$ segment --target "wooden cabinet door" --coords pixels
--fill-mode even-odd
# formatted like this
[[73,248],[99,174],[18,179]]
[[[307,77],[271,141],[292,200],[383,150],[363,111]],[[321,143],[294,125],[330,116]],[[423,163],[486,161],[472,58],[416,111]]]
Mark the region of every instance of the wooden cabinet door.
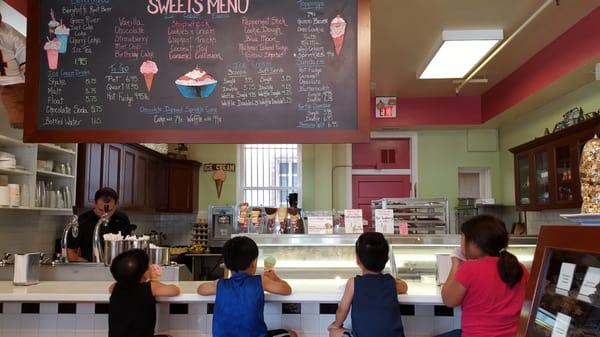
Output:
[[102,161],[103,151],[102,144],[81,144],[78,148],[77,182],[77,189],[76,204],[78,208],[93,208],[95,203],[94,199],[96,191],[102,187]]
[[168,190],[169,200],[169,212],[186,213],[193,212],[197,207],[198,173],[198,168],[196,165],[177,163],[170,163],[169,168],[169,186]]
[[108,187],[112,188],[122,197],[122,180],[123,158],[123,145],[119,144],[103,144],[104,149],[102,171],[102,187]]
[[153,208],[148,202],[148,198],[149,186],[148,181],[150,160],[148,155],[140,151],[136,151],[134,170],[134,181],[133,208],[138,209],[144,210]]
[[120,195],[120,207],[123,209],[130,209],[134,208],[134,196],[137,192],[135,189],[135,180],[136,150],[124,144],[123,149],[123,159],[122,170],[121,183],[122,189]]
[[156,180],[152,183],[156,188],[155,194],[154,198],[155,198],[156,209],[159,211],[169,211],[169,167],[166,161],[158,159],[156,163]]

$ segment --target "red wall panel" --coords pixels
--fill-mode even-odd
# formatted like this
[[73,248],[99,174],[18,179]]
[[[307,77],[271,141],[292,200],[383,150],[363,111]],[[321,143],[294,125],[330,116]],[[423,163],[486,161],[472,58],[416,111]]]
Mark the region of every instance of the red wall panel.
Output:
[[[369,143],[352,144],[352,160],[354,169],[410,169],[411,165],[410,143],[409,139],[374,139]],[[384,155],[382,159],[382,151],[387,151]]]

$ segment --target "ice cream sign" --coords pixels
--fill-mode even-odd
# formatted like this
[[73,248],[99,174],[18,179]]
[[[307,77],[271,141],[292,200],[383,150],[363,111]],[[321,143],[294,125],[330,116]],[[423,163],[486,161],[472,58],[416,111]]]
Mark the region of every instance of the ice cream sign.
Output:
[[227,172],[235,172],[235,164],[203,164],[203,172],[212,172],[212,178],[214,182],[217,193],[218,198],[220,199],[222,193],[222,189],[225,181],[227,178]]

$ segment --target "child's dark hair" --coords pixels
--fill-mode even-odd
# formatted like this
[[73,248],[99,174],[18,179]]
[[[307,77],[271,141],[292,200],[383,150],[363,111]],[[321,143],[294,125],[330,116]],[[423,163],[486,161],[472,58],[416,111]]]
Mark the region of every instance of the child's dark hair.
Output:
[[356,249],[356,254],[361,263],[368,271],[380,273],[384,268],[389,258],[389,245],[383,234],[376,232],[369,232],[361,234],[356,243],[355,247]]
[[138,249],[134,249],[122,253],[115,258],[111,264],[110,271],[117,283],[129,285],[133,285],[141,282],[143,276],[149,267],[149,257],[145,251]]
[[509,236],[505,224],[499,219],[495,217],[487,215],[482,215],[473,218],[462,224],[461,230],[465,237],[465,243],[474,243],[486,255],[499,258],[497,266],[501,278],[505,284],[512,288],[521,281],[524,272],[521,265],[515,255],[511,254],[506,250],[508,245]]
[[248,269],[254,260],[258,258],[259,252],[256,243],[248,237],[241,236],[230,239],[226,242],[223,248],[223,254],[225,265],[229,270],[236,272]]

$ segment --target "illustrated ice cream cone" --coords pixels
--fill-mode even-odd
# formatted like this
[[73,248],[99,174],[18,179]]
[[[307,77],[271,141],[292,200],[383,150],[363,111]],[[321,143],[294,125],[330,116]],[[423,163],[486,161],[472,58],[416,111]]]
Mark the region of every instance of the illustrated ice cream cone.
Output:
[[[146,60],[142,65],[141,64],[140,71],[143,75],[144,76],[147,89],[148,92],[150,92],[152,88],[153,81],[155,76],[158,71],[158,68],[156,63],[150,60]],[[220,197],[220,193],[219,191],[219,195]]]
[[226,172],[222,170],[218,170],[213,173],[213,180],[214,180],[217,191],[218,198],[220,199],[224,182],[226,180],[227,176]]
[[346,27],[347,25],[345,20],[338,14],[332,21],[330,25],[330,33],[332,37],[334,43],[336,55],[340,56],[343,47],[345,35]]
[[51,9],[50,12],[51,17],[51,21],[48,23],[49,33],[52,37],[53,34],[55,34],[55,30],[59,25],[60,27],[60,22],[57,21],[55,17],[55,15],[53,9]]

